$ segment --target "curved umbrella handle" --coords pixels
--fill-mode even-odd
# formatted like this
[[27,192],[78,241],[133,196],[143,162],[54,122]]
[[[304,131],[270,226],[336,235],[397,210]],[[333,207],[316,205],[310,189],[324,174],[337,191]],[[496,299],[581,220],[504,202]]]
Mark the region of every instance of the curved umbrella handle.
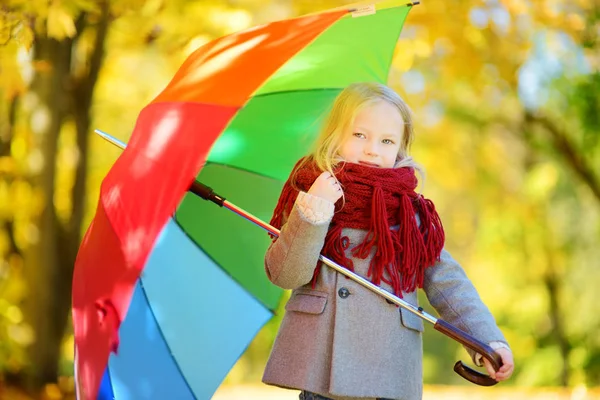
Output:
[[[494,351],[491,347],[483,343],[466,333],[441,319],[437,319],[434,325],[434,329],[457,341],[472,350],[480,354],[491,363],[495,371],[498,371],[503,364],[500,355]],[[476,371],[465,365],[461,361],[457,361],[454,367],[454,371],[467,380],[478,385],[485,386],[492,386],[498,382],[489,376]]]
[[482,386],[492,386],[498,383],[495,379],[491,378],[490,376],[479,372],[465,365],[460,360],[455,363],[453,370],[459,375],[470,382]]

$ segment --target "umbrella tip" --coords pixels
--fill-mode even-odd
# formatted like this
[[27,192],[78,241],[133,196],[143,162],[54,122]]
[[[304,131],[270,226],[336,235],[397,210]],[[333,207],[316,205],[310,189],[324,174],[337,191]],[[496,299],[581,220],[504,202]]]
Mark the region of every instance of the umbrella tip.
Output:
[[[375,4],[369,4],[371,5],[364,6],[360,8],[354,7],[347,10],[350,13],[356,13],[360,11],[362,13],[368,10],[371,11],[370,14],[374,13],[375,9]],[[420,1],[413,1],[406,4],[404,5],[407,6],[414,6],[420,4]]]

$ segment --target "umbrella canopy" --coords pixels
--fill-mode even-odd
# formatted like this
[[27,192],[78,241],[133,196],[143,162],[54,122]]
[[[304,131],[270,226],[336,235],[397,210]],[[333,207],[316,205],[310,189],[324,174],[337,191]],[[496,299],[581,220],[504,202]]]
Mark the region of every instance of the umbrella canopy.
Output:
[[296,161],[306,153],[315,136],[319,121],[341,89],[353,82],[369,81],[385,82],[401,28],[412,5],[399,1],[386,1],[367,7],[339,9],[265,25],[209,42],[190,55],[162,93],[141,111],[129,143],[103,181],[96,214],[82,242],[76,262],[73,281],[73,316],[75,339],[75,372],[79,398],[152,399],[174,398],[179,399],[209,398],[260,328],[270,319],[281,297],[281,290],[268,282],[264,272],[264,254],[270,240],[252,225],[186,192],[196,177],[260,218],[269,219],[282,186]]

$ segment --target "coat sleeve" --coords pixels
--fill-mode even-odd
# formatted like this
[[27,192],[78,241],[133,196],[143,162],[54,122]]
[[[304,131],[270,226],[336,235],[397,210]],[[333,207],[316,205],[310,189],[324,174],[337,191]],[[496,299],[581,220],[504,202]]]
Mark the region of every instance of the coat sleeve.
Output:
[[321,250],[322,250],[331,219],[317,224],[310,222],[299,210],[295,203],[288,217],[284,220],[279,237],[269,247],[265,256],[265,267],[268,278],[276,285],[286,289],[294,289],[309,283],[312,278]]
[[[445,321],[466,332],[486,344],[496,340],[508,345],[493,316],[487,307],[482,301],[477,291],[462,268],[451,256],[446,250],[442,250],[439,262],[425,270],[424,290],[430,303]],[[466,349],[475,362],[475,352]]]

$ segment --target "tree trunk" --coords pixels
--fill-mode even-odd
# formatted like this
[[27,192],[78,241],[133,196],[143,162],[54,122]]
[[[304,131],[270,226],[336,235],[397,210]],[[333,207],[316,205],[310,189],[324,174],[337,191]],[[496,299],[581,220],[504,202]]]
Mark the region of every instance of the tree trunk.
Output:
[[[94,89],[102,63],[104,52],[104,44],[109,24],[108,3],[104,2],[101,7],[101,15],[96,28],[96,38],[91,56],[86,62],[85,74],[76,77],[72,75],[71,68],[72,51],[77,38],[58,41],[42,37],[35,39],[35,60],[43,65],[32,85],[32,92],[36,94],[38,102],[32,113],[32,124],[35,124],[35,115],[46,112],[49,117],[48,122],[39,132],[34,128],[34,136],[39,138],[38,145],[44,160],[44,169],[34,178],[33,185],[42,192],[45,200],[43,209],[39,217],[39,241],[28,250],[26,278],[29,290],[25,312],[36,335],[36,340],[29,350],[30,368],[27,372],[26,382],[29,389],[36,392],[47,383],[57,381],[61,347],[71,310],[71,289],[73,269],[81,238],[82,223],[86,204],[85,197],[89,133],[91,120],[90,111]],[[72,192],[72,209],[69,221],[62,225],[57,217],[53,203],[56,169],[57,144],[62,124],[66,118],[73,118],[76,127],[79,156]],[[86,15],[82,14],[77,21],[78,35],[86,27]]]
[[552,266],[550,266],[544,280],[549,297],[549,306],[550,318],[553,329],[552,334],[559,347],[562,360],[562,363],[560,367],[560,380],[559,384],[564,387],[568,387],[570,376],[569,359],[571,348],[565,333],[560,312],[560,288],[559,279],[554,272]]
[[0,157],[10,156],[10,152],[12,140],[16,118],[16,111],[18,107],[19,97],[20,96],[16,95],[10,99],[7,112],[6,120],[0,122]]
[[72,191],[72,211],[68,229],[69,235],[68,241],[70,249],[66,260],[71,267],[71,275],[81,238],[81,233],[86,201],[85,200],[86,178],[88,161],[91,118],[90,111],[92,103],[94,90],[102,64],[105,52],[104,46],[109,24],[109,7],[108,2],[103,2],[101,6],[101,17],[96,28],[96,37],[92,53],[88,62],[89,68],[86,75],[76,81],[73,94],[73,116],[75,121],[79,154],[79,162],[75,174],[74,185]]
[[564,159],[569,169],[587,186],[600,204],[600,177],[595,171],[592,165],[584,157],[569,137],[568,133],[562,130],[552,121],[541,113],[536,114],[525,112],[525,124],[542,126],[548,134],[554,147],[557,151]]
[[65,279],[58,256],[57,239],[61,231],[53,203],[56,169],[57,143],[63,121],[68,111],[68,86],[70,70],[72,40],[59,41],[45,37],[35,37],[34,59],[37,69],[30,92],[35,95],[35,102],[29,114],[34,150],[39,155],[43,163],[40,171],[33,171],[31,181],[36,191],[42,196],[43,206],[37,217],[38,239],[27,249],[25,261],[25,275],[28,291],[24,304],[25,317],[35,332],[35,340],[29,349],[29,359],[30,363],[25,382],[28,388],[37,391],[44,383],[56,381],[59,355],[62,339],[62,328],[57,328],[57,322],[62,311],[57,302],[57,283]]

